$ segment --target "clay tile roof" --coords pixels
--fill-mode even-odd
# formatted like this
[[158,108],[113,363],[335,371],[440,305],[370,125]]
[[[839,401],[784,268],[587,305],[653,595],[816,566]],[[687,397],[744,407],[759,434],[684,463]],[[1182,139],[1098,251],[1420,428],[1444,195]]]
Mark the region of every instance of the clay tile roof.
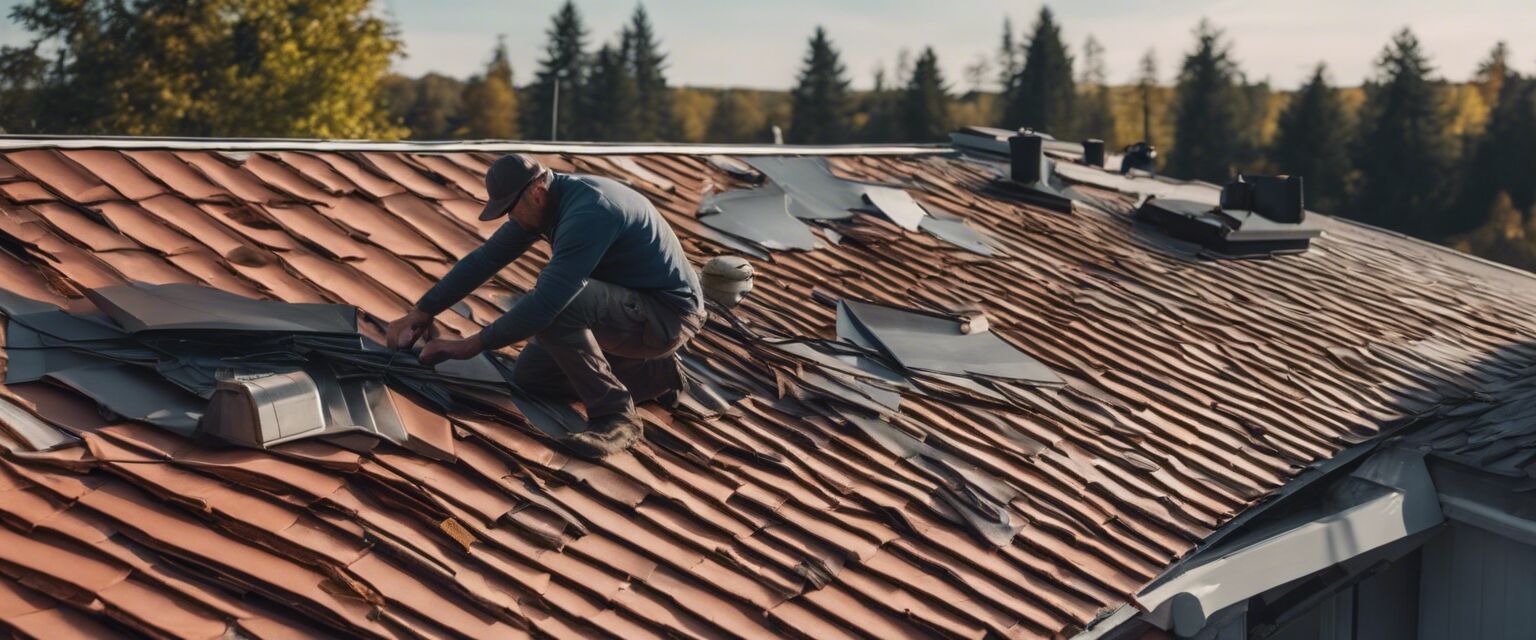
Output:
[[[570,458],[525,421],[452,416],[438,443],[453,455],[440,460],[390,446],[361,455],[312,439],[258,451],[198,443],[144,424],[103,419],[85,396],[39,383],[4,388],[0,401],[0,625],[27,637],[294,637],[765,637],[1069,636],[1134,594],[1208,535],[1313,463],[1407,420],[1499,386],[1536,359],[1536,280],[1439,247],[1327,217],[1307,253],[1259,260],[1211,260],[1133,219],[1136,195],[1075,183],[1085,198],[1066,212],[1030,204],[997,179],[995,167],[936,149],[850,149],[832,152],[829,165],[843,178],[901,184],[928,210],[962,218],[997,250],[986,257],[866,214],[855,215],[836,244],[755,258],[756,289],[735,312],[736,321],[765,335],[835,338],[837,298],[931,311],[980,308],[998,337],[1047,366],[1064,385],[995,384],[992,399],[957,392],[906,394],[897,415],[874,426],[791,408],[825,393],[825,366],[741,338],[717,315],[689,350],[703,371],[753,391],[730,413],[711,419],[644,405],[648,436],[633,452],[597,464]],[[85,289],[136,281],[201,284],[251,297],[357,305],[364,318],[391,320],[495,226],[477,221],[483,171],[500,151],[529,149],[554,170],[609,175],[645,192],[673,225],[696,264],[733,251],[696,217],[706,193],[749,187],[730,158],[795,149],[283,143],[0,139],[0,284],[13,293],[75,309]],[[539,246],[440,320],[446,333],[470,333],[532,283],[548,251]],[[1007,495],[998,520],[1012,529],[995,545],[954,500],[981,490]],[[864,428],[887,428],[922,455],[900,456]],[[29,415],[70,432],[54,440]],[[1488,406],[1468,419],[1498,423]],[[1441,445],[1474,456],[1464,440]]]

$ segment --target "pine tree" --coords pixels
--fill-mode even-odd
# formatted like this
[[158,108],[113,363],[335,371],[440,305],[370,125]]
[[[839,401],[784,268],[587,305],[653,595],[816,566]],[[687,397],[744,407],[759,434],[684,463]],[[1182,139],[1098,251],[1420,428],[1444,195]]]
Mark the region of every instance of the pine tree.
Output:
[[953,127],[950,116],[950,97],[941,73],[934,50],[928,46],[916,59],[911,78],[902,98],[900,116],[900,122],[905,141],[916,142],[944,141]]
[[452,138],[463,122],[463,99],[466,83],[456,78],[436,73],[429,73],[415,80],[415,100],[405,114],[404,123],[409,129],[410,137],[415,139],[440,140]]
[[637,91],[637,104],[635,140],[640,141],[675,140],[678,135],[678,123],[674,112],[672,96],[665,77],[665,55],[661,52],[646,11],[642,5],[637,5],[630,22],[622,32],[623,52],[628,60]]
[[1178,177],[1222,183],[1230,179],[1241,150],[1241,138],[1236,101],[1241,97],[1236,88],[1238,72],[1223,33],[1203,19],[1196,30],[1196,48],[1185,57],[1177,85],[1175,101],[1175,137],[1168,162],[1167,172]]
[[377,99],[378,88],[401,44],[393,26],[376,12],[372,0],[138,0],[131,2],[28,0],[10,9],[12,22],[33,38],[28,44],[0,48],[0,121],[12,132],[143,135],[380,138],[402,135]]
[[639,127],[638,90],[636,80],[631,74],[631,67],[622,48],[615,48],[605,44],[595,55],[584,95],[585,102],[579,112],[584,124],[582,130],[587,139],[595,141],[635,141]]
[[851,107],[846,70],[824,29],[818,26],[809,42],[809,48],[797,85],[792,92],[792,110],[790,127],[787,133],[788,142],[800,144],[834,144],[849,141],[852,132]]
[[1149,48],[1140,59],[1138,63],[1138,73],[1136,84],[1140,101],[1141,123],[1141,140],[1154,145],[1152,126],[1153,114],[1153,94],[1157,87],[1158,79],[1158,66],[1154,49]]
[[1494,105],[1498,101],[1504,82],[1512,73],[1508,65],[1508,48],[1504,40],[1496,43],[1486,59],[1479,64],[1474,81],[1477,85],[1486,105]]
[[[552,18],[551,25],[546,34],[548,41],[534,81],[526,90],[527,99],[521,111],[523,117],[522,132],[531,139],[570,139],[584,134],[586,123],[578,121],[579,110],[585,103],[583,94],[586,82],[588,59],[586,48],[587,31],[573,1],[567,0]],[[558,82],[558,131],[551,130]]]
[[1269,157],[1279,173],[1302,176],[1307,207],[1327,213],[1342,212],[1350,168],[1349,147],[1349,124],[1344,107],[1336,91],[1327,82],[1325,65],[1319,63],[1308,83],[1292,96],[1290,102],[1279,117],[1277,133]]
[[1024,62],[1005,104],[1005,122],[1007,127],[1029,127],[1040,131],[1053,133],[1061,137],[1071,137],[1075,95],[1071,58],[1061,38],[1060,29],[1048,7],[1043,6],[1028,45]]
[[1110,148],[1116,148],[1115,132],[1116,126],[1107,79],[1107,72],[1104,60],[1104,47],[1090,34],[1083,46],[1083,70],[1078,82],[1079,94],[1076,130],[1083,136],[1104,139]]
[[734,143],[760,142],[765,138],[766,116],[757,100],[744,91],[727,89],[720,96],[711,114],[707,127],[706,140],[711,142]]
[[903,92],[893,87],[886,77],[886,72],[883,66],[875,69],[873,90],[868,94],[867,118],[860,132],[859,139],[865,142],[878,143],[896,142],[903,137],[901,128],[899,111]]
[[484,74],[475,78],[466,86],[463,94],[464,136],[476,139],[513,139],[518,137],[519,131],[518,103],[514,85],[513,74],[504,39],[500,39]]
[[1406,29],[1396,34],[1377,60],[1377,76],[1367,84],[1354,159],[1359,175],[1352,212],[1363,221],[1423,237],[1434,237],[1453,226],[1448,204],[1455,185],[1457,140],[1447,128],[1448,116],[1442,104],[1442,86],[1428,76],[1432,70],[1415,36]]
[[999,88],[1000,95],[1007,96],[1012,95],[1018,74],[1022,68],[1021,59],[1022,52],[1014,37],[1013,28],[1010,17],[1005,17],[1003,23],[1003,30],[997,56]]
[[1501,89],[1490,115],[1485,132],[1473,147],[1464,189],[1457,209],[1459,214],[1450,228],[1451,232],[1475,227],[1483,222],[1496,194],[1506,193],[1515,207],[1524,210],[1536,205],[1536,156],[1536,80],[1509,73],[1500,80]]

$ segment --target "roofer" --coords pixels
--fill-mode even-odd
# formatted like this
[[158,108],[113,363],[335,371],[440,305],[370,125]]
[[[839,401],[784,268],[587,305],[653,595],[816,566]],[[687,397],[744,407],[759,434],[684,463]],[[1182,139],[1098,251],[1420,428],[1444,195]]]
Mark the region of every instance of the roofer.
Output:
[[485,178],[489,199],[480,220],[511,216],[485,243],[464,257],[402,317],[389,324],[386,340],[390,348],[405,349],[422,337],[434,316],[461,300],[542,238],[551,244],[551,258],[538,277],[535,287],[480,333],[461,340],[435,339],[426,342],[418,358],[427,365],[468,357],[530,339],[513,366],[514,383],[525,392],[556,400],[581,399],[588,413],[588,431],[567,436],[563,442],[579,455],[596,458],[624,450],[640,437],[641,425],[634,404],[682,390],[683,375],[675,353],[701,329],[706,318],[700,283],[672,229],[643,194],[605,177],[554,173],[526,154],[512,154],[494,161]]

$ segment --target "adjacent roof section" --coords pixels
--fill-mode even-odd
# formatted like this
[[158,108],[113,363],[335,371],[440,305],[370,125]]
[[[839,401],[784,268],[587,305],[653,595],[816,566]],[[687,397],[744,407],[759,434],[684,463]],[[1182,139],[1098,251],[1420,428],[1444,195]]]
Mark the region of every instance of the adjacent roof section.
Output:
[[[1256,261],[1207,261],[1189,244],[1133,223],[1140,188],[1211,195],[1210,186],[1119,176],[1063,160],[1055,171],[1080,197],[1068,211],[1042,209],[1000,183],[995,164],[926,149],[838,149],[826,162],[836,178],[897,186],[931,216],[984,236],[986,253],[957,246],[921,221],[916,232],[889,211],[820,223],[827,246],[806,252],[757,247],[754,292],[732,314],[717,313],[686,354],[686,370],[718,400],[674,411],[646,405],[646,438],[633,452],[594,464],[570,458],[551,438],[566,415],[558,405],[502,403],[456,412],[439,422],[440,459],[386,443],[364,453],[304,440],[261,451],[210,446],[133,420],[106,419],[67,381],[7,385],[0,394],[0,538],[0,624],[29,635],[137,633],[213,637],[233,631],[253,637],[558,636],[1045,637],[1070,634],[1127,601],[1179,557],[1305,467],[1394,423],[1497,388],[1536,361],[1534,280],[1441,248],[1325,217],[1308,253]],[[587,145],[384,145],[283,142],[49,140],[4,138],[0,155],[0,280],[10,292],[85,314],[84,291],[135,282],[208,286],[250,298],[357,306],[359,331],[370,338],[495,228],[478,220],[483,173],[498,151],[529,150],[555,170],[608,175],[633,184],[655,203],[699,265],[742,244],[699,218],[705,194],[757,188],[742,156],[802,149],[599,148]],[[985,355],[962,345],[939,353],[875,326],[865,347],[848,340],[838,302],[863,301],[988,341]],[[439,320],[445,335],[470,334],[531,287],[548,249],[539,245]],[[6,335],[6,368],[20,361],[15,342],[36,336]]]

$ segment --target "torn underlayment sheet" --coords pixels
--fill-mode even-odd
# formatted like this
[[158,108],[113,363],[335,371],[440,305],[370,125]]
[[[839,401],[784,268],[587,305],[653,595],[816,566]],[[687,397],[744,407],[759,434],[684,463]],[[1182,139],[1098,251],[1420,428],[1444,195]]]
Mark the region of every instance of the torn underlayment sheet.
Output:
[[950,376],[980,376],[1036,384],[1056,385],[1064,382],[1045,365],[1016,349],[988,330],[966,333],[962,322],[949,317],[845,299],[838,303],[838,336],[861,347],[882,352],[906,369]]
[[770,184],[758,189],[732,191],[710,197],[700,206],[700,213],[715,212],[700,217],[701,222],[720,231],[752,242],[770,250],[813,250],[824,246],[807,225],[797,219],[789,213],[790,198],[778,185]]
[[[357,333],[357,309],[348,305],[298,304],[246,298],[211,288],[177,284],[130,284],[85,291],[100,313],[74,313],[0,289],[0,312],[6,316],[5,385],[44,383],[67,388],[95,401],[105,417],[145,422],[188,437],[210,437],[240,445],[261,448],[316,436],[348,449],[370,449],[383,440],[438,459],[452,458],[445,413],[458,410],[486,410],[520,416],[535,428],[555,438],[586,428],[584,417],[569,405],[529,397],[510,382],[511,363],[498,353],[431,367],[422,366],[412,352],[392,352]],[[733,399],[715,385],[695,383],[684,399],[684,408],[706,416],[728,409]],[[36,449],[51,447],[67,437],[17,433]]]
[[[880,214],[907,231],[923,231],[966,250],[983,255],[993,255],[980,233],[958,219],[934,217],[906,191],[898,187],[843,179],[833,174],[825,158],[809,157],[756,157],[747,161],[766,176],[767,182],[761,187],[727,192],[706,198],[698,210],[702,224],[729,236],[721,241],[759,257],[757,248],[772,250],[811,250],[825,246],[805,222],[819,225],[829,234],[838,234],[838,225],[852,218],[855,210]],[[737,245],[735,238],[750,244],[745,247]]]

